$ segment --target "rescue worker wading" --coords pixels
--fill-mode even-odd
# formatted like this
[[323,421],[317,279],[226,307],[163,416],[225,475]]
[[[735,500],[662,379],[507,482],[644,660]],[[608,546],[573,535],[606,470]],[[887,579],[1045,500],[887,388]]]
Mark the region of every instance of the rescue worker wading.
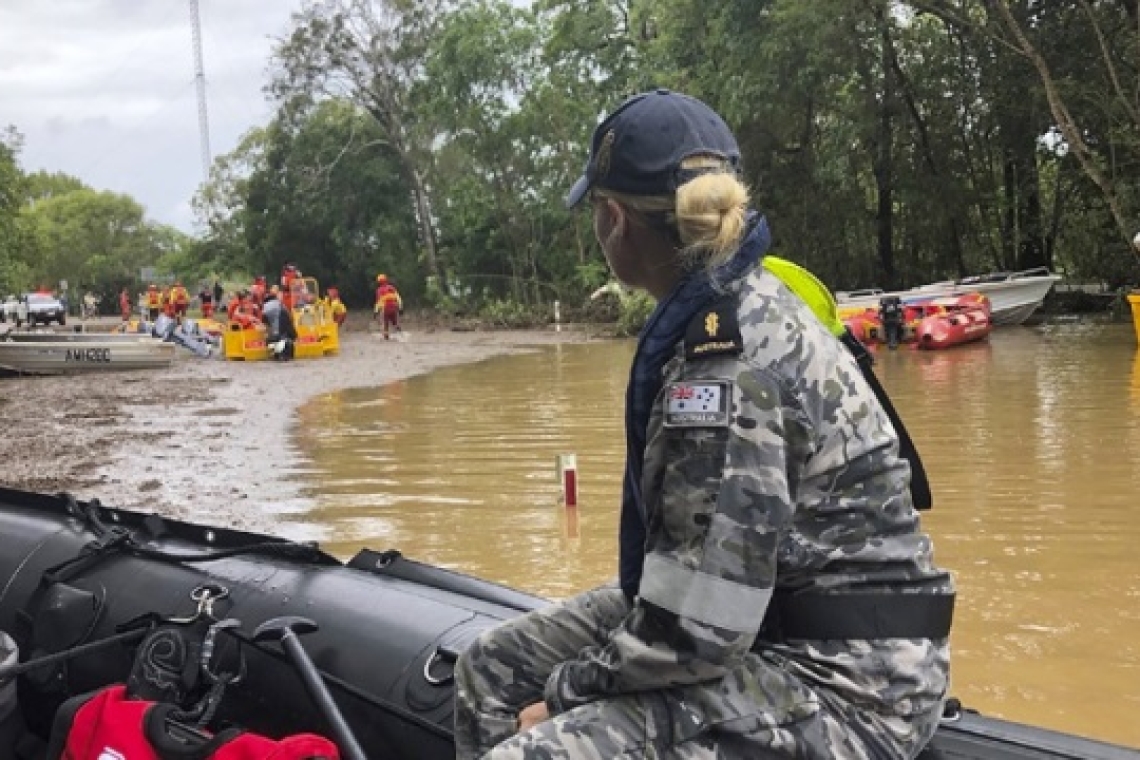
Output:
[[377,284],[375,300],[374,315],[382,319],[384,339],[389,339],[389,327],[400,333],[399,316],[402,306],[402,300],[396,288],[388,280],[385,274],[378,274],[377,279]]
[[627,463],[621,519],[620,587],[598,588],[488,630],[461,656],[456,667],[456,744],[458,759],[785,758],[801,760],[914,758],[937,730],[947,687],[953,582],[936,564],[910,494],[910,465],[900,454],[898,433],[853,356],[795,291],[761,262],[770,240],[766,221],[749,208],[736,141],[720,117],[700,101],[664,90],[628,99],[596,129],[584,177],[571,189],[567,205],[591,202],[595,232],[615,277],[658,300],[638,342],[626,401]]

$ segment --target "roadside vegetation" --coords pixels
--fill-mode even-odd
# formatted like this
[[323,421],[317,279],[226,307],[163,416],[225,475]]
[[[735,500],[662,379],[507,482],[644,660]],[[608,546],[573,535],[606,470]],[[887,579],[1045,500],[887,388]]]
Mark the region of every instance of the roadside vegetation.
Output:
[[1048,267],[1075,281],[1117,290],[1140,284],[1140,268],[1128,242],[1140,228],[1140,39],[1136,2],[993,0],[588,0],[536,0],[530,8],[499,0],[338,0],[309,5],[274,51],[266,88],[276,114],[216,161],[194,200],[200,226],[193,236],[149,220],[138,201],[86,186],[74,177],[23,172],[17,124],[0,138],[0,294],[69,281],[103,296],[107,308],[122,285],[138,289],[143,266],[193,284],[208,279],[240,284],[292,262],[325,285],[336,284],[350,308],[367,308],[376,272],[388,273],[412,307],[448,318],[514,328],[550,322],[556,300],[563,321],[606,320],[634,333],[648,311],[646,301],[613,295],[589,299],[609,278],[586,214],[565,212],[561,198],[582,169],[592,125],[625,95],[659,85],[700,96],[725,115],[740,137],[756,205],[771,219],[777,253],[807,266],[835,289],[906,286],[978,273]]

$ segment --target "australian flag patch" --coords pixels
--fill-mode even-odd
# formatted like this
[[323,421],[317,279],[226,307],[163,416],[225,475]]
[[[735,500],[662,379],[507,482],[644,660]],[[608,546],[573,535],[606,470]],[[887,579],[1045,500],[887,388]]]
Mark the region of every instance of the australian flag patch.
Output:
[[668,384],[665,389],[665,403],[664,426],[668,428],[699,427],[726,427],[729,423],[729,407],[732,396],[732,383],[727,381],[707,381],[703,382],[681,382]]

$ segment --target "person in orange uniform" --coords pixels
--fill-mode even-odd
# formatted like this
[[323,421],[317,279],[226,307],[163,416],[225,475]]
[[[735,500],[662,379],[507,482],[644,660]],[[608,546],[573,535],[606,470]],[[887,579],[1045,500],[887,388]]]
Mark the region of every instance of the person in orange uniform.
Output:
[[249,292],[244,290],[239,292],[229,305],[228,310],[229,321],[236,323],[243,329],[253,327],[260,323],[261,313],[261,308],[254,300]]
[[173,304],[174,316],[179,320],[183,319],[187,314],[190,298],[188,291],[181,283],[180,281],[176,281],[170,292],[170,297]]
[[338,327],[343,326],[347,316],[347,310],[345,305],[340,298],[338,289],[331,286],[328,290],[329,305],[332,317]]
[[156,285],[152,283],[148,286],[146,294],[146,304],[149,321],[154,322],[158,317],[163,305],[162,296]]
[[175,306],[173,296],[173,288],[164,288],[161,295],[162,303],[162,310],[164,315],[173,319],[175,315]]
[[121,316],[123,322],[128,322],[130,319],[132,311],[130,294],[128,288],[124,287],[121,291],[119,298],[119,304]]
[[235,321],[235,315],[241,307],[243,299],[247,291],[241,290],[235,292],[227,305],[227,319],[230,321]]
[[390,283],[385,274],[378,274],[377,279],[377,284],[374,314],[378,316],[382,314],[384,339],[389,339],[389,327],[400,333],[399,320],[399,314],[402,309],[402,300],[395,286]]
[[212,318],[214,309],[213,294],[209,287],[203,286],[198,294],[198,298],[200,303],[202,317],[206,319]]
[[280,300],[283,307],[287,310],[291,311],[294,307],[294,298],[296,290],[293,283],[300,278],[300,273],[295,265],[290,264],[286,264],[282,270],[280,286]]
[[249,295],[251,299],[260,310],[264,302],[266,294],[268,290],[266,279],[264,275],[260,275],[255,278],[249,291]]

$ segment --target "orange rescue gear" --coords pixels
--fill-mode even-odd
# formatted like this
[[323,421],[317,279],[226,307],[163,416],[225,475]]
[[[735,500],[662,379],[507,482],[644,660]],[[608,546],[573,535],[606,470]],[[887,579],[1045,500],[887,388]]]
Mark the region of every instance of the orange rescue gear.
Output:
[[251,299],[260,308],[264,303],[267,290],[265,277],[260,276],[255,279],[248,292]]
[[375,312],[394,313],[402,309],[402,300],[396,288],[391,284],[384,282],[378,287],[376,291]]
[[299,273],[293,265],[288,265],[282,270],[280,293],[279,297],[285,309],[290,310],[294,309],[294,284],[299,278]]
[[180,282],[176,282],[170,292],[170,298],[173,303],[173,307],[174,311],[177,316],[185,316],[189,305],[190,297],[186,288],[182,286]]
[[243,292],[230,302],[228,309],[229,321],[238,323],[243,329],[253,327],[260,324],[261,309],[259,305],[255,303],[248,293]]
[[328,292],[329,304],[332,317],[335,323],[339,326],[343,325],[347,317],[347,308],[340,298],[337,289],[331,287]]
[[152,284],[148,287],[146,295],[146,304],[148,308],[156,310],[161,308],[162,304],[162,296],[156,286]]

